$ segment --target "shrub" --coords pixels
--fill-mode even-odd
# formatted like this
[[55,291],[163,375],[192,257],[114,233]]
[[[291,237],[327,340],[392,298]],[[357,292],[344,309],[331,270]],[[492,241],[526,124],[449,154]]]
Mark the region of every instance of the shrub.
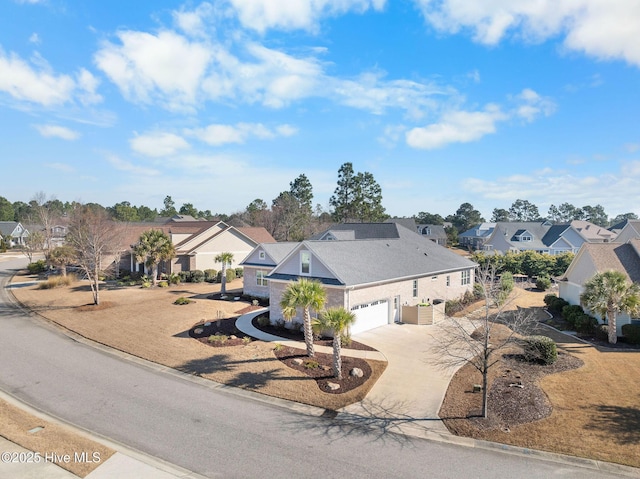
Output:
[[507,297],[514,287],[514,280],[512,272],[503,272],[500,278],[500,287],[502,291],[506,293]]
[[626,324],[622,326],[622,334],[628,343],[635,344],[640,344],[640,324]]
[[243,344],[245,345],[249,344],[252,340],[252,338],[248,336],[244,336],[242,339]]
[[277,329],[285,329],[286,326],[285,325],[286,323],[284,319],[277,319],[274,325]]
[[216,281],[217,274],[218,274],[217,270],[213,269],[205,269],[204,272],[204,280],[207,282],[212,283]]
[[454,300],[449,300],[445,302],[445,314],[449,316],[461,311],[464,307],[461,301],[456,299],[452,299]]
[[30,263],[29,263],[27,267],[30,274],[36,274],[45,272],[47,269],[46,261],[44,260],[38,260],[38,261]]
[[574,315],[574,319],[576,331],[583,333],[587,333],[589,334],[593,332],[597,325],[597,320],[593,317],[585,313],[581,314]]
[[252,302],[252,306],[257,307],[259,305],[259,301],[257,299],[253,299]]
[[557,297],[551,301],[549,305],[549,310],[553,312],[561,312],[565,306],[569,305],[569,303],[565,300],[561,298]]
[[546,306],[550,307],[558,298],[555,294],[546,294],[544,298],[544,302]]
[[173,304],[178,305],[184,305],[192,303],[194,301],[184,297],[180,297],[176,299]]
[[546,365],[549,365],[555,363],[557,359],[557,348],[555,343],[552,339],[545,336],[530,336],[524,339],[524,345],[525,355],[529,361],[534,360],[539,361]]
[[598,324],[595,328],[594,334],[596,339],[602,340],[604,341],[608,341],[608,325],[604,324]]
[[205,273],[201,270],[196,269],[190,272],[190,281],[194,283],[199,283],[204,282],[205,278]]
[[[236,273],[234,269],[227,269],[225,275],[226,273],[226,282],[230,282],[237,278],[236,277]],[[217,282],[221,282],[222,275],[222,271],[219,271],[217,275]]]
[[259,326],[264,327],[271,325],[269,316],[265,315],[264,315],[257,317],[257,322]]
[[307,360],[303,362],[305,369],[318,369],[320,366],[317,360]]
[[278,343],[277,342],[274,346],[273,350],[277,352],[278,351],[280,351],[284,349],[284,346],[282,344]]
[[576,327],[576,318],[580,315],[584,314],[583,308],[579,305],[567,305],[562,308],[562,317],[573,326]]
[[166,281],[159,281],[157,284],[157,286],[161,288],[165,288],[169,286],[169,283]]
[[190,280],[190,271],[181,271],[177,273],[179,277],[181,282],[189,282]]
[[73,275],[69,275],[65,276],[54,276],[49,278],[43,282],[38,284],[38,289],[51,289],[64,286],[68,286],[72,284],[72,283],[76,281],[76,277]]
[[547,276],[541,276],[537,278],[536,283],[536,288],[540,290],[545,291],[551,287],[551,279]]
[[243,268],[241,267],[239,267],[234,269],[236,278],[242,278],[243,276]]
[[229,339],[228,336],[221,334],[215,334],[217,335],[213,335],[209,336],[208,341],[214,343],[224,343]]
[[175,273],[171,273],[168,278],[170,284],[173,285],[179,285],[181,281],[181,278],[179,274]]

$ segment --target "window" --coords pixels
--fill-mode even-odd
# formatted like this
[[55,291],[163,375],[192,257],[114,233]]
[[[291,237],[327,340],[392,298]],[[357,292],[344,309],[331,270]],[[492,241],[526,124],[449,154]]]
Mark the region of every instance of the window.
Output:
[[256,273],[256,284],[259,286],[268,286],[268,281],[267,278],[266,280],[267,272],[262,270],[258,270]]
[[470,270],[465,270],[467,271],[462,271],[461,278],[461,285],[466,285],[470,284],[471,274]]
[[264,260],[266,257],[265,251],[261,250],[260,252],[259,250],[259,258],[260,260]]
[[414,298],[418,296],[418,282],[417,280],[413,280],[413,296]]
[[434,281],[436,281],[438,277],[439,276],[432,276],[431,280]]
[[520,238],[521,241],[524,242],[531,242],[533,240],[532,236],[528,235],[522,235]]
[[450,277],[448,274],[446,277],[446,286],[449,287],[450,285]]
[[300,256],[300,273],[304,275],[309,275],[310,273],[311,259],[311,255],[309,251],[301,251]]

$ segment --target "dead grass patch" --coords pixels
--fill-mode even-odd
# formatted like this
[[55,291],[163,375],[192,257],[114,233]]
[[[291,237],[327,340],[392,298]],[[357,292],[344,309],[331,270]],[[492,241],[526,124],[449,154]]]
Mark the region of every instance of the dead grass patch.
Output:
[[[24,448],[42,455],[55,453],[59,456],[67,454],[72,458],[84,452],[91,458],[93,453],[99,453],[100,463],[68,461],[56,463],[61,467],[80,477],[85,477],[115,453],[115,451],[103,445],[82,436],[61,425],[45,421],[22,410],[0,399],[0,415],[1,435],[10,441]],[[35,427],[44,427],[40,431],[32,433],[27,432]]]
[[[545,327],[541,332],[557,342],[560,354],[559,365],[546,370],[542,365],[538,375],[532,370],[520,371],[521,378],[527,381],[527,391],[540,390],[532,396],[524,394],[512,401],[495,401],[496,397],[504,396],[505,386],[504,377],[506,370],[517,371],[521,365],[507,361],[496,367],[490,376],[490,393],[494,400],[489,402],[489,420],[468,417],[479,411],[481,395],[471,392],[473,384],[480,383],[479,374],[468,366],[461,368],[451,381],[440,414],[448,428],[455,434],[513,445],[640,467],[640,383],[636,380],[640,375],[640,352],[600,351],[593,346]],[[542,306],[544,293],[520,291],[519,306],[533,309]],[[531,409],[540,410],[545,406],[538,402],[547,400],[551,408],[550,414],[542,418],[532,417]],[[562,361],[582,362],[584,366],[573,369],[563,368]],[[507,376],[510,383],[521,379]]]
[[[47,319],[90,339],[148,360],[221,383],[254,391],[264,394],[329,409],[336,410],[363,399],[386,367],[386,362],[368,361],[372,370],[371,380],[360,387],[342,394],[331,394],[321,391],[313,379],[286,366],[273,355],[273,344],[257,341],[235,346],[218,346],[214,348],[191,337],[190,332],[196,324],[234,318],[250,304],[243,301],[226,301],[206,299],[221,288],[219,284],[199,283],[188,283],[168,288],[106,288],[100,292],[103,304],[109,305],[106,309],[86,308],[86,301],[91,299],[91,292],[82,285],[54,290],[37,290],[34,286],[12,291],[18,300]],[[240,291],[242,280],[235,280],[227,285],[230,298]],[[179,296],[194,300],[188,307],[173,307],[173,303]]]

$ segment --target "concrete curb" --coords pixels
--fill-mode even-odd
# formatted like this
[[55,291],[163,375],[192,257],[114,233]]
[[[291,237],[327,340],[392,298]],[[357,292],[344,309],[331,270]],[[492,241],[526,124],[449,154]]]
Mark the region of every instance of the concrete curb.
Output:
[[[9,288],[7,296],[12,303],[28,315],[30,319],[76,341],[122,359],[130,361],[154,371],[161,372],[194,382],[208,388],[283,408],[299,414],[320,417],[329,412],[324,409],[232,387],[167,367],[130,354],[84,337],[28,309],[16,299]],[[413,427],[400,427],[398,431],[388,431],[391,433],[426,440],[459,446],[499,452],[533,458],[546,461],[631,477],[640,478],[640,469],[628,466],[585,458],[538,450],[441,433],[427,428],[417,430]],[[61,419],[51,416],[9,396],[19,404],[23,404],[28,412],[35,411],[45,419],[63,424],[117,451],[129,451],[125,454],[147,463],[171,474],[170,468],[181,474],[176,477],[205,479],[205,477],[166,462],[103,437]],[[242,316],[255,316],[265,310],[259,310]],[[347,418],[348,414],[338,412],[335,417]],[[298,342],[290,341],[298,347]],[[278,341],[283,344],[288,340]],[[370,430],[377,430],[372,425]]]

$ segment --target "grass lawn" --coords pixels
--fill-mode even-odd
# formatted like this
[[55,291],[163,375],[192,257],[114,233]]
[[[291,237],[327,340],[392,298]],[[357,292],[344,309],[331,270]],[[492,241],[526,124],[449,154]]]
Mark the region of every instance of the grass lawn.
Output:
[[[529,378],[540,387],[552,407],[551,414],[544,419],[523,424],[509,424],[494,418],[503,414],[495,410],[493,420],[489,401],[489,421],[478,418],[465,418],[468,414],[479,411],[482,396],[471,392],[473,385],[481,382],[481,375],[468,366],[461,368],[452,380],[440,413],[448,428],[455,434],[502,443],[640,467],[640,366],[640,351],[600,349],[545,327],[541,332],[555,340],[560,353],[566,353],[582,361],[583,365],[575,369],[543,375],[539,380],[531,369],[518,370],[519,366],[505,363],[496,366],[491,376],[497,385],[501,377],[517,372],[521,374],[527,392]],[[518,305],[535,309],[542,304],[543,294],[519,290]],[[515,406],[525,410],[529,405],[526,399]],[[506,389],[503,394],[516,394],[522,391]],[[495,406],[501,407],[505,404],[498,397]]]
[[[369,360],[373,371],[372,380],[360,387],[342,394],[331,394],[321,391],[313,379],[300,372],[286,366],[275,357],[272,344],[257,341],[234,347],[212,347],[190,337],[188,331],[199,322],[237,316],[247,303],[209,300],[207,296],[219,290],[219,285],[190,283],[169,288],[141,289],[137,287],[106,289],[100,294],[104,304],[101,308],[85,307],[92,299],[87,283],[79,282],[72,286],[50,290],[38,290],[34,287],[15,288],[12,292],[21,302],[48,319],[89,338],[146,359],[223,383],[278,397],[335,410],[363,399],[387,364]],[[480,420],[466,417],[479,409],[479,395],[468,392],[481,379],[466,366],[453,377],[440,414],[453,433],[497,442],[640,467],[640,351],[613,351],[601,350],[549,329],[547,333],[557,341],[560,350],[581,360],[584,364],[576,369],[527,378],[543,390],[539,398],[548,398],[552,413],[543,419],[523,424],[486,423],[478,425]],[[521,307],[539,309],[543,304],[544,293],[520,290],[517,304]],[[171,304],[181,295],[196,301],[180,306]],[[504,374],[506,364],[494,368],[494,379]],[[241,280],[228,284],[230,290],[240,290]],[[16,276],[15,281],[27,280]]]
[[[257,341],[229,347],[212,347],[191,337],[188,332],[199,322],[235,317],[249,305],[245,302],[212,300],[206,297],[220,290],[220,284],[198,283],[187,283],[167,288],[114,287],[102,289],[100,293],[101,303],[99,307],[91,306],[92,296],[87,282],[81,281],[70,286],[41,291],[35,286],[13,289],[13,294],[20,302],[47,319],[90,339],[148,360],[225,384],[327,409],[336,410],[363,399],[384,370],[386,362],[367,360],[372,370],[371,379],[361,386],[341,394],[333,394],[321,391],[314,379],[301,372],[286,366],[274,355],[273,344]],[[242,280],[236,280],[226,285],[230,295],[241,290]],[[172,304],[179,296],[193,300],[190,304],[178,305]],[[23,281],[27,278],[16,276],[13,281]]]

